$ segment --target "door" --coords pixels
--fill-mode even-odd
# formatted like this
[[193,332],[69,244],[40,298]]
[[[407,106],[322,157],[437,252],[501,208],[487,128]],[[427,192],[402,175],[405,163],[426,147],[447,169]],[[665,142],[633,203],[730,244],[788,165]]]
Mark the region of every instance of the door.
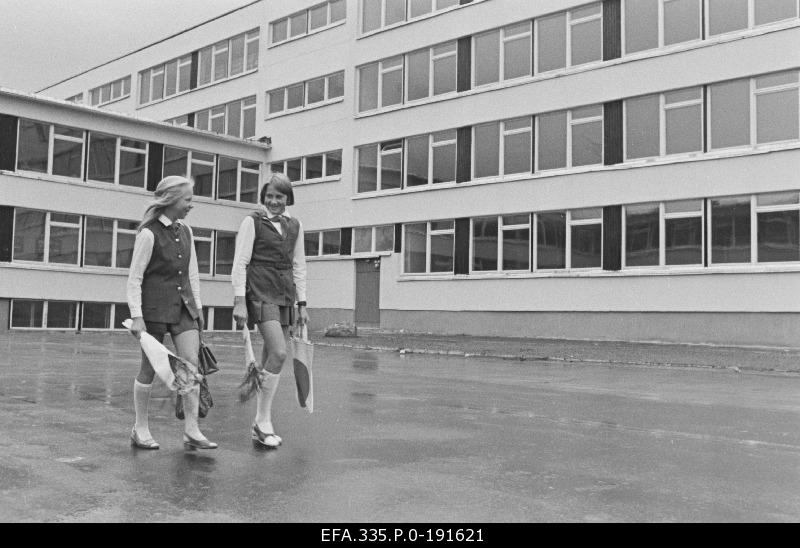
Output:
[[357,326],[366,327],[379,327],[380,323],[379,297],[380,291],[380,258],[356,259],[356,273],[355,322]]

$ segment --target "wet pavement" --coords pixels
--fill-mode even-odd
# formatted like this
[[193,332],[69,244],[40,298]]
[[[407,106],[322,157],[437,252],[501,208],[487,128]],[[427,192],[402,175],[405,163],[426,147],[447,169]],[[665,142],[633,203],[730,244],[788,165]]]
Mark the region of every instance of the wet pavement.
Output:
[[[156,380],[151,405],[151,431],[162,448],[158,451],[132,450],[127,439],[133,422],[132,387],[139,356],[137,344],[128,334],[13,333],[0,335],[0,521],[131,522],[587,522],[800,521],[800,375],[791,371],[725,366],[725,349],[712,363],[672,365],[673,360],[632,345],[615,353],[603,345],[608,360],[580,359],[579,348],[565,348],[575,359],[544,355],[528,360],[469,355],[437,352],[435,345],[417,342],[406,352],[370,349],[378,338],[349,341],[317,338],[314,367],[315,411],[310,415],[296,403],[291,369],[285,369],[274,405],[274,422],[285,443],[277,451],[257,450],[248,438],[255,403],[238,404],[235,391],[244,371],[242,350],[233,336],[213,336],[210,342],[223,368],[209,379],[215,405],[200,426],[220,449],[187,454],[180,443],[181,422],[174,418],[172,394]],[[795,355],[781,350],[731,351],[732,356],[750,363]],[[630,356],[651,356],[646,367]]]

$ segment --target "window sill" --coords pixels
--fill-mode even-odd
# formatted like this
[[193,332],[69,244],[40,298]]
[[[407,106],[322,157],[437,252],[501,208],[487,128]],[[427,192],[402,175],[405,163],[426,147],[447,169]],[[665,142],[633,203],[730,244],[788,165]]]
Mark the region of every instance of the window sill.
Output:
[[138,104],[135,109],[138,110],[146,108],[179,97],[204,89],[212,87],[216,85],[231,81],[256,73],[259,68],[255,68],[227,78],[214,81],[206,84],[200,85],[194,88],[178,92],[170,96],[155,100],[142,104]]
[[350,255],[341,255],[337,254],[335,255],[308,256],[306,256],[306,260],[314,262],[321,261],[319,262],[330,261],[338,261],[344,259],[350,259]]
[[290,43],[295,42],[304,38],[341,26],[346,25],[346,18],[339,21],[337,21],[326,26],[315,29],[307,33],[297,36],[288,38],[279,42],[269,44],[267,47],[268,50]]
[[439,16],[443,14],[455,11],[459,9],[480,4],[486,0],[474,0],[468,4],[459,4],[440,10],[435,10],[431,12],[387,26],[365,32],[360,32],[356,39],[359,40],[367,38],[402,27]]
[[318,102],[310,105],[268,114],[265,120],[270,120],[303,112],[343,102],[345,97],[343,96],[332,99]]
[[325,177],[318,179],[304,180],[292,182],[293,187],[303,186],[307,186],[317,184],[335,182],[341,181],[341,176],[335,176],[331,177]]

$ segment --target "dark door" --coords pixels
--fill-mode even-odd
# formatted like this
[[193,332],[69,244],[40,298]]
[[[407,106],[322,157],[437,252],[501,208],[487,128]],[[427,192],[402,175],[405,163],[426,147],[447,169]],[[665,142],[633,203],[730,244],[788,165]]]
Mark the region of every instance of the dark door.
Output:
[[356,259],[356,275],[355,322],[358,326],[371,327],[379,327],[380,321],[379,299],[380,289],[380,258]]

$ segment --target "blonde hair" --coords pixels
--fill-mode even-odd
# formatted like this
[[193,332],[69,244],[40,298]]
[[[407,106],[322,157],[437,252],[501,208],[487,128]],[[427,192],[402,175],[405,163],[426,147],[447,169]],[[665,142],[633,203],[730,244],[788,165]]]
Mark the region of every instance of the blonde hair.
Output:
[[178,201],[182,194],[182,186],[187,185],[193,188],[194,184],[192,180],[179,176],[169,176],[162,179],[158,184],[154,193],[154,200],[147,208],[137,230],[140,231],[155,220],[158,219],[165,209]]

